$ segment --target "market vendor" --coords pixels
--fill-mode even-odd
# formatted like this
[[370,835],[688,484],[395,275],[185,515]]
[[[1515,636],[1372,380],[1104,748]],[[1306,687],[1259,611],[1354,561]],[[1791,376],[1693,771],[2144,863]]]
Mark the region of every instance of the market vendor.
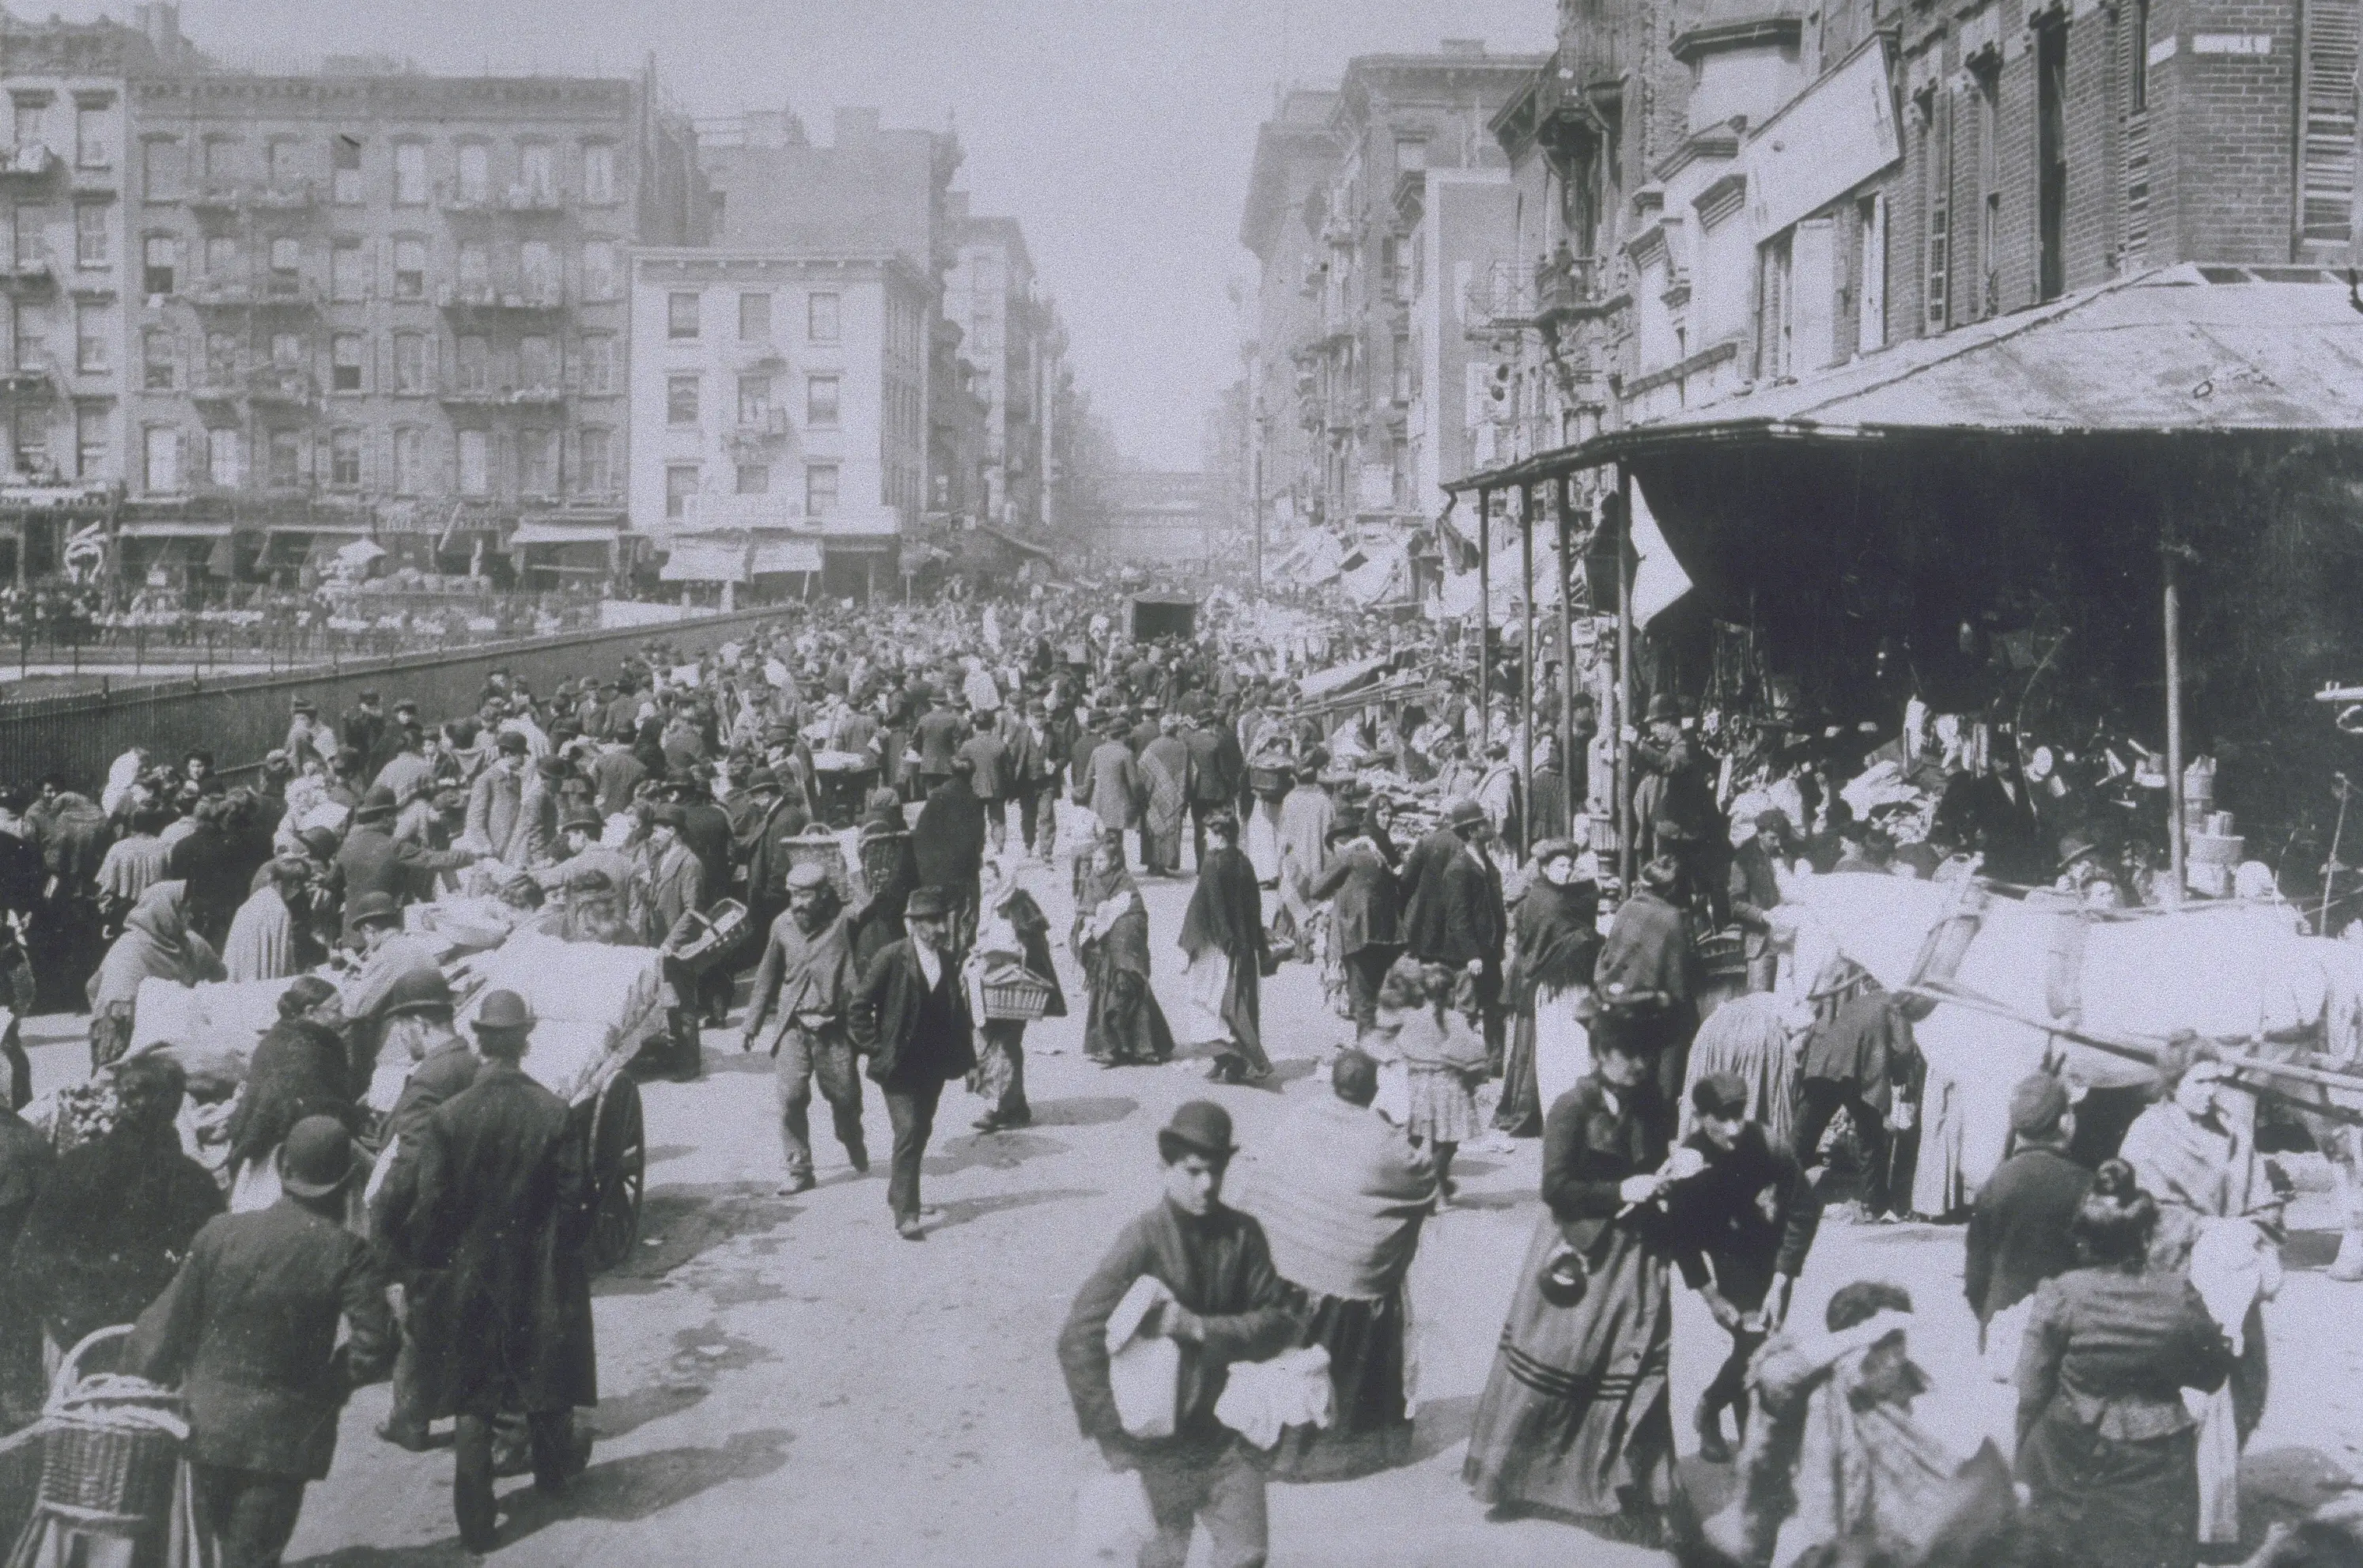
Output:
[[441,975],[437,953],[425,940],[404,932],[402,911],[391,894],[376,890],[354,899],[347,915],[363,954],[356,972],[343,983],[343,1010],[350,1024],[349,1043],[358,1071],[365,1074],[377,1059],[388,999],[406,977],[425,970]]

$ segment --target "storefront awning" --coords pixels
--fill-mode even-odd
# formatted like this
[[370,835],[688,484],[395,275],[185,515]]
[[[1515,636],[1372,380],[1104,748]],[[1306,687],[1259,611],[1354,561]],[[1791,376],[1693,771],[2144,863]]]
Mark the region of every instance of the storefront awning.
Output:
[[748,580],[749,546],[743,542],[698,541],[683,539],[675,541],[659,576],[661,581],[744,582]]
[[126,539],[154,539],[177,538],[211,540],[229,536],[233,525],[226,521],[156,520],[126,520],[117,526],[117,536]]
[[804,539],[785,540],[758,540],[754,547],[750,571],[756,576],[793,573],[817,573],[824,569],[818,542]]
[[509,536],[508,544],[514,548],[540,546],[584,545],[611,547],[619,538],[619,529],[611,524],[537,520],[521,522]]
[[1046,546],[991,525],[979,525],[979,531],[1015,548],[1047,560],[1055,560],[1056,553]]
[[1700,442],[1880,439],[1904,436],[2121,436],[2256,434],[2363,436],[2363,318],[2342,279],[2322,268],[2181,265],[2117,281],[2049,304],[1894,348],[1790,381],[1772,383],[1450,484],[1452,491],[1508,488],[1659,449]]

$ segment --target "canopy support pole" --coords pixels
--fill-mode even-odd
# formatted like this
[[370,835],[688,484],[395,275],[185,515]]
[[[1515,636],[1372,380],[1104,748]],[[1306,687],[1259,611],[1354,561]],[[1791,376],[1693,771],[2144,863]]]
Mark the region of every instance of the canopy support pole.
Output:
[[1570,565],[1571,518],[1574,488],[1571,475],[1562,475],[1559,482],[1556,526],[1556,568],[1559,608],[1558,649],[1560,671],[1559,726],[1559,755],[1562,790],[1568,801],[1568,823],[1571,835],[1589,845],[1589,834],[1575,833],[1578,815],[1584,803],[1575,791],[1573,696],[1575,685],[1572,657]]
[[1631,538],[1631,481],[1629,469],[1620,463],[1617,471],[1617,514],[1614,530],[1617,564],[1617,690],[1614,715],[1616,742],[1614,788],[1617,817],[1618,861],[1622,898],[1630,898],[1636,867],[1630,734],[1634,731],[1634,696],[1636,686],[1634,662],[1635,631],[1631,602],[1634,571]]
[[1491,702],[1492,684],[1490,659],[1491,607],[1490,590],[1490,513],[1493,491],[1481,488],[1476,536],[1480,557],[1480,607],[1477,657],[1480,701],[1479,736],[1480,752],[1490,744]]
[[2185,812],[2184,740],[2182,723],[2182,676],[2180,643],[2180,617],[2179,570],[2181,551],[2169,513],[2162,551],[2162,613],[2165,668],[2167,772],[2171,885],[2166,902],[2170,906],[2181,904],[2187,884],[2187,840]]
[[1537,488],[1530,482],[1521,487],[1521,562],[1525,607],[1520,664],[1522,734],[1519,770],[1521,791],[1518,850],[1523,863],[1532,840],[1533,778],[1536,681],[1533,531],[1536,521]]

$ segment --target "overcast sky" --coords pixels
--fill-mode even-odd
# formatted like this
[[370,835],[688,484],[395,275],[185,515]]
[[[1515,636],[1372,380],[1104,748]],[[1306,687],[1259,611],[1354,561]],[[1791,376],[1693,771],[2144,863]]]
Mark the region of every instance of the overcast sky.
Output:
[[[954,116],[967,158],[960,179],[982,213],[1008,213],[1022,221],[1040,275],[1068,320],[1077,373],[1132,457],[1154,466],[1196,467],[1204,410],[1238,369],[1239,321],[1226,287],[1250,275],[1237,233],[1256,133],[1279,83],[1331,86],[1354,54],[1432,50],[1441,37],[1481,38],[1500,53],[1548,48],[1555,0],[183,0],[183,31],[231,63],[275,70],[328,51],[390,51],[434,71],[629,71],[652,49],[669,92],[700,116],[787,105],[824,138],[834,105],[877,105],[890,125],[939,127]],[[129,17],[129,0],[24,0],[19,14]]]

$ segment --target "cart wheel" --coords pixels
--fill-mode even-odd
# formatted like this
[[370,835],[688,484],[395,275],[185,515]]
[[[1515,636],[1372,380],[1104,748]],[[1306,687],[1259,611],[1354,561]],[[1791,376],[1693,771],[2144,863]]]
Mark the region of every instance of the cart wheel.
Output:
[[616,1074],[600,1093],[594,1106],[590,1136],[590,1167],[594,1194],[590,1257],[594,1273],[618,1265],[631,1254],[639,1231],[646,1181],[646,1143],[641,1098],[636,1082],[627,1075]]

